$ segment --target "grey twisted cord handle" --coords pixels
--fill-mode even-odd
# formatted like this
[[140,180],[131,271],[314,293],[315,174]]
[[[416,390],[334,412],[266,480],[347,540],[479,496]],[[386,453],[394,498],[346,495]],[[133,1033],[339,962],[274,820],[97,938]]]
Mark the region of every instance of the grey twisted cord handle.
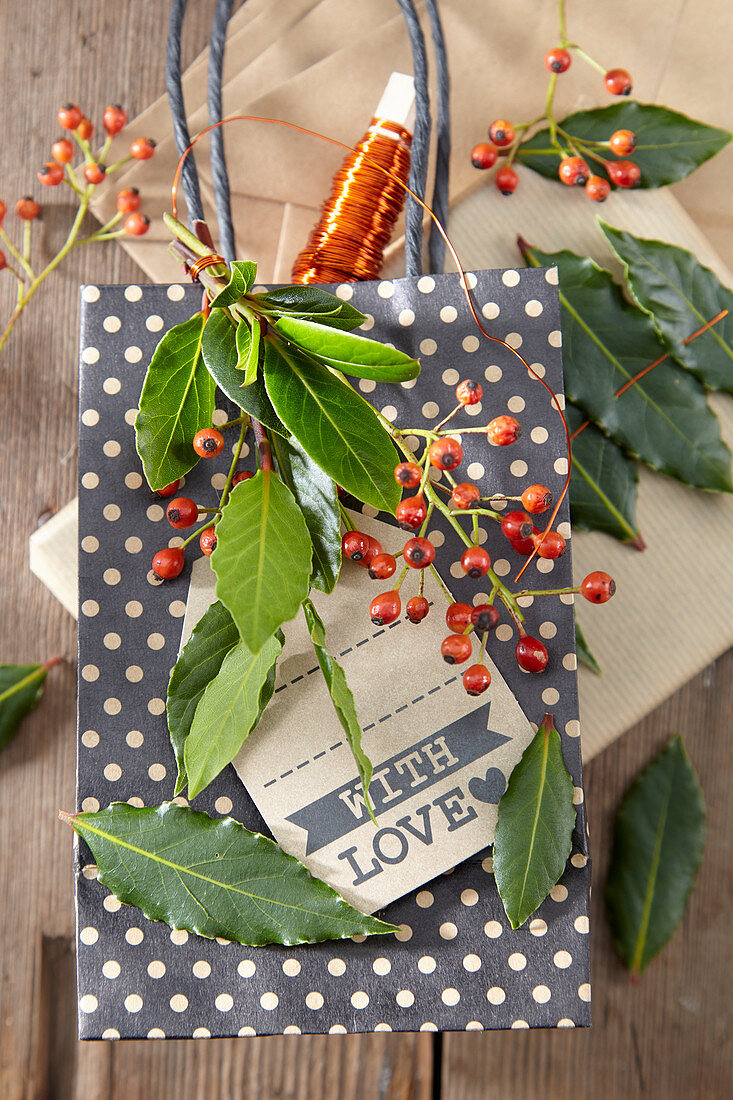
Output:
[[[188,0],[172,0],[169,23],[166,54],[166,83],[170,109],[173,121],[175,144],[180,157],[186,149],[191,139],[187,124],[181,74],[181,33]],[[203,220],[203,209],[197,172],[193,152],[186,159],[182,170],[181,183],[186,202],[189,221]]]
[[[416,117],[411,152],[409,186],[421,200],[425,199],[431,126],[427,58],[424,36],[417,15],[413,0],[397,0],[406,23],[412,51],[416,102]],[[405,267],[408,277],[422,274],[423,209],[409,194],[406,202],[405,225]]]
[[[225,154],[223,126],[210,131],[210,157],[219,232],[219,250],[228,262],[235,258],[234,232],[231,209],[230,186]],[[223,67],[227,28],[235,0],[217,0],[210,38],[207,103],[210,123],[214,124],[222,120],[222,89]]]
[[[433,212],[443,226],[447,226],[449,211],[449,165],[451,146],[450,101],[450,82],[447,52],[437,0],[425,0],[427,10],[431,25],[437,78],[436,162],[432,202]],[[429,241],[430,271],[439,273],[443,271],[445,255],[445,242],[435,224],[431,221]]]

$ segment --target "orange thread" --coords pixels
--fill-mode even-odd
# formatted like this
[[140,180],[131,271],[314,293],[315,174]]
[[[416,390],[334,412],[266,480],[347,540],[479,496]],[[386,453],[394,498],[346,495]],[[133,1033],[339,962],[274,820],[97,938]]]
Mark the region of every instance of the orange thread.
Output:
[[[550,386],[519,352],[504,340],[487,332],[482,323],[469,289],[465,271],[455,248],[440,220],[426,203],[390,169],[380,165],[375,165],[382,174],[399,184],[418,204],[428,215],[440,234],[460,274],[460,284],[474,321],[485,338],[503,346],[521,362],[533,378],[540,382],[552,399],[551,403],[562,423],[565,435],[568,467],[562,490],[542,536],[546,535],[551,529],[569,487],[572,463],[570,434],[566,419]],[[171,186],[172,212],[177,219],[177,196],[181,173],[186,157],[200,139],[213,129],[233,121],[246,121],[278,125],[327,142],[348,152],[357,152],[354,148],[336,139],[285,120],[246,115],[233,115],[206,127],[194,136],[187,148],[180,156]],[[515,579],[520,578],[538,551],[536,546]]]
[[[345,158],[333,181],[331,191],[305,247],[296,259],[291,275],[293,283],[306,284],[372,280],[378,277],[383,261],[383,254],[405,200],[405,186],[409,175],[411,135],[406,129],[388,120],[374,117],[365,136]],[[391,173],[385,182],[382,168]]]
[[226,260],[218,254],[213,253],[199,258],[188,266],[189,273],[192,280],[197,281],[200,273],[204,269],[217,264],[221,264],[226,266]]

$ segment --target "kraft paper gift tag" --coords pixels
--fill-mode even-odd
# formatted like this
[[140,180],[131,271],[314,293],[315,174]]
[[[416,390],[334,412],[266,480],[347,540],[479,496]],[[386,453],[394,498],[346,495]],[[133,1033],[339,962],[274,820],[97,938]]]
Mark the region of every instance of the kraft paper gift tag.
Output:
[[[362,745],[375,766],[370,791],[378,826],[374,825],[367,812],[353,757],[322,677],[303,617],[287,625],[285,646],[278,663],[275,693],[255,732],[234,762],[234,767],[278,842],[359,909],[373,912],[472,855],[493,839],[498,803],[512,769],[535,731],[492,659],[487,660],[493,681],[485,695],[470,699],[460,687],[461,667],[447,666],[440,655],[446,600],[432,574],[425,575],[425,593],[432,610],[419,628],[402,618],[388,627],[373,627],[365,612],[378,586],[358,564],[345,563],[333,595],[313,594],[314,604],[324,623],[329,649],[344,668],[364,734]],[[214,598],[215,577],[205,557],[194,564],[181,644]],[[354,515],[360,529],[378,539],[385,550],[398,555],[407,535],[383,522]]]
[[[484,755],[480,771],[454,766],[502,732],[500,709],[487,715],[451,679],[457,670],[441,664],[442,687],[430,700],[449,692],[466,718],[443,726],[446,753],[430,734],[414,736],[415,754],[400,773],[393,753],[381,760],[392,768],[374,788],[402,794],[396,777],[428,774],[443,763],[452,774],[431,785],[423,801],[379,809],[388,829],[377,845],[383,857],[400,858],[406,837],[415,850],[432,849],[424,882],[379,912],[401,928],[395,936],[294,947],[250,948],[200,939],[144,919],[138,910],[119,904],[98,882],[83,843],[76,857],[80,1031],[82,1038],[255,1034],[437,1029],[582,1026],[589,1024],[588,857],[581,775],[572,604],[544,597],[525,601],[529,628],[548,641],[553,663],[543,676],[524,675],[514,662],[515,633],[504,619],[489,642],[491,660],[531,723],[552,709],[574,785],[577,817],[572,856],[562,880],[525,928],[511,931],[494,884],[490,849],[484,848],[448,872],[429,879],[452,816],[459,834],[473,827],[460,806],[491,811],[500,788],[504,743]],[[173,794],[176,769],[165,722],[165,687],[179,648],[190,583],[190,570],[162,585],[148,571],[154,552],[169,539],[162,501],[144,488],[131,425],[146,365],[159,336],[159,318],[168,326],[181,322],[200,306],[198,287],[87,287],[83,289],[80,409],[78,806],[89,811],[117,799],[154,807]],[[543,387],[528,384],[510,352],[478,343],[455,275],[339,287],[367,315],[367,330],[423,357],[423,374],[413,386],[360,385],[385,416],[419,427],[449,412],[460,375],[480,377],[486,394],[477,415],[514,410],[526,432],[513,448],[489,448],[475,435],[464,435],[466,478],[511,487],[524,463],[557,492],[564,446],[558,418]],[[528,360],[542,364],[553,391],[562,389],[556,288],[543,271],[471,273],[477,304],[522,338]],[[234,768],[226,768],[193,805],[214,816],[231,815],[251,829],[267,832],[267,825]],[[486,600],[485,586],[460,575],[457,546],[437,523],[430,526],[440,566],[458,599]],[[197,499],[224,483],[229,449],[198,466],[186,477],[186,491]],[[492,524],[485,542],[502,577],[520,564]],[[420,627],[402,622],[387,633],[414,630],[410,649],[431,667],[430,615]],[[570,552],[543,574],[533,563],[527,586],[570,582]],[[357,600],[351,617],[362,622],[368,647],[385,643],[372,638],[366,603]],[[335,771],[327,795],[351,783],[354,773]],[[331,623],[329,643],[347,664],[337,625]],[[366,726],[388,714],[390,699],[362,719]],[[302,738],[314,736],[315,723],[301,707]],[[113,958],[121,968],[115,983],[105,978],[104,963]],[[383,699],[372,661],[368,662],[375,705]],[[420,674],[413,699],[437,686]],[[229,419],[234,409],[221,397],[216,422]],[[400,864],[388,865],[366,882],[374,886]],[[344,848],[363,844],[354,829],[344,835]],[[347,565],[343,582],[367,583]],[[309,834],[319,843],[320,809]],[[284,629],[297,644],[297,621]],[[300,773],[303,790],[308,789],[308,764]],[[341,733],[318,749],[330,753]],[[104,325],[110,315],[120,319],[121,326]],[[414,830],[398,825],[409,814]],[[441,611],[431,608],[436,632]],[[448,796],[456,786],[466,798]]]

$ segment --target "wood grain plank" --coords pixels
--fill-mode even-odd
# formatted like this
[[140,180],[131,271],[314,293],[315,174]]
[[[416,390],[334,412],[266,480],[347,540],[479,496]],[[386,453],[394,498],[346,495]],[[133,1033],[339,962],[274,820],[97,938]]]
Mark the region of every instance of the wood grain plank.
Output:
[[[445,1035],[441,1095],[444,1100],[564,1099],[572,1094],[618,1100],[644,1096],[714,1100],[728,1096],[733,1075],[733,1047],[730,1036],[730,991],[727,976],[733,971],[730,930],[732,844],[729,799],[731,753],[730,726],[733,709],[733,653],[729,652],[593,761],[586,769],[585,783],[590,825],[594,891],[592,903],[594,1026],[590,1031],[529,1032]],[[676,732],[681,732],[704,789],[708,810],[708,843],[703,865],[682,927],[634,988],[614,951],[603,910],[603,891],[616,807],[628,784]]]

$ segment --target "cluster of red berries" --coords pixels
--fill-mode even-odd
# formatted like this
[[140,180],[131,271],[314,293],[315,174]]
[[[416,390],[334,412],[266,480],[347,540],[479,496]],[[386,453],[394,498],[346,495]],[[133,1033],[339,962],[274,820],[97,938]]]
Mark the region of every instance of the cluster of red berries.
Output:
[[[481,170],[493,168],[500,155],[506,156],[506,163],[497,170],[493,181],[501,194],[508,196],[517,189],[520,179],[512,164],[529,131],[537,122],[545,120],[551,123],[549,137],[561,158],[558,170],[559,180],[569,186],[583,186],[591,201],[601,202],[606,199],[613,185],[625,189],[637,186],[641,176],[639,166],[631,160],[623,159],[610,161],[601,154],[605,148],[618,157],[625,158],[633,152],[637,143],[636,134],[626,129],[616,131],[605,142],[591,142],[575,138],[561,130],[552,117],[552,101],[555,79],[570,68],[572,55],[565,45],[548,50],[544,60],[545,66],[552,76],[548,106],[542,118],[531,123],[514,124],[504,119],[497,119],[489,126],[489,141],[477,144],[470,155],[473,166]],[[624,69],[616,68],[604,72],[604,86],[609,95],[628,96],[632,89],[631,75]],[[608,178],[593,173],[585,157],[601,165]],[[601,68],[580,49],[580,54],[596,68]]]
[[[133,139],[128,156],[111,166],[104,164],[111,139],[123,130],[127,122],[127,114],[120,105],[111,105],[105,108],[102,121],[107,138],[99,153],[95,155],[89,145],[94,129],[93,124],[76,105],[69,103],[60,108],[57,116],[60,127],[72,135],[84,158],[83,175],[88,184],[95,186],[103,182],[107,174],[133,159],[146,160],[153,156],[157,143],[146,137]],[[67,168],[71,163],[77,150],[71,138],[64,135],[55,140],[51,147],[51,160],[45,163],[37,175],[39,182],[46,187],[57,187],[65,181],[71,182],[71,168]],[[130,235],[139,236],[147,232],[150,220],[139,211],[141,201],[137,188],[127,188],[117,198],[117,208],[120,215],[127,215],[123,230]],[[16,212],[23,220],[33,220],[40,215],[40,205],[30,196],[26,196],[17,204]]]

